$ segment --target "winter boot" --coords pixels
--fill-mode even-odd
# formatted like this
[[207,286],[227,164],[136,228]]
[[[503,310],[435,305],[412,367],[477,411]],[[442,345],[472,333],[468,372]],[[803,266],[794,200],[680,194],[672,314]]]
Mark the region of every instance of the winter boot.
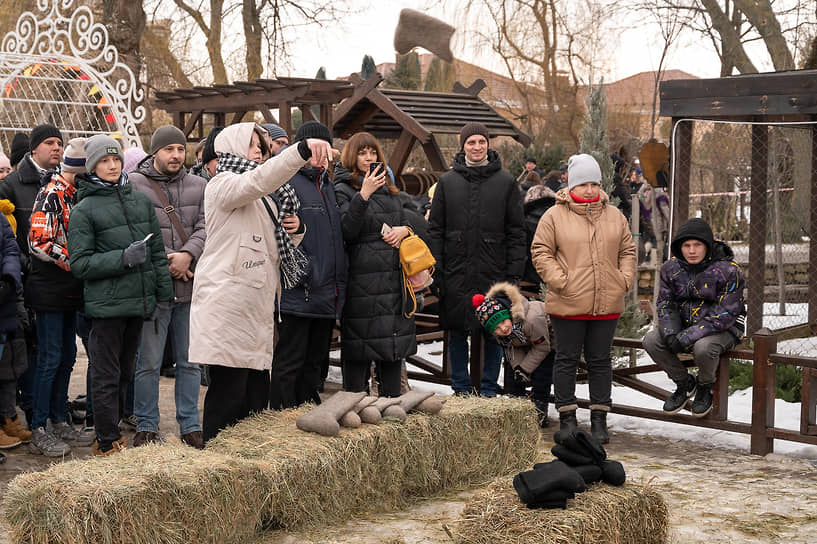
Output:
[[30,452],[34,454],[41,454],[50,457],[61,457],[71,453],[71,447],[66,443],[59,439],[51,430],[46,430],[43,426],[33,430],[31,441],[29,447]]
[[607,410],[591,410],[591,414],[590,418],[591,422],[591,435],[601,444],[609,443],[610,440],[606,422]]
[[685,379],[676,383],[677,387],[676,391],[666,400],[663,406],[663,411],[668,414],[676,414],[685,406],[687,402],[696,392],[696,378],[688,373]]
[[576,409],[571,409],[573,410],[561,411],[559,412],[560,428],[560,432],[567,433],[571,433],[577,429],[578,425],[576,415]]
[[696,417],[701,418],[705,417],[712,410],[713,396],[713,384],[698,384],[697,390],[693,401],[691,410],[693,415]]
[[549,427],[550,423],[548,417],[548,402],[546,401],[534,399],[533,401],[537,412],[537,421],[541,429]]
[[22,443],[19,437],[7,435],[4,431],[0,430],[0,449],[8,449],[16,446]]
[[156,432],[146,431],[137,431],[133,439],[133,447],[140,447],[145,445],[149,443],[159,442],[160,440],[158,435]]
[[99,443],[96,440],[93,442],[92,453],[93,456],[110,456],[123,451],[127,448],[127,444],[124,436],[119,438],[119,440],[112,442],[110,449],[104,450],[99,447]]
[[19,438],[22,443],[29,443],[31,440],[31,431],[27,430],[20,422],[19,417],[15,415],[13,418],[5,418],[4,422],[2,426],[2,431],[9,436]]
[[404,362],[401,368],[401,387],[400,391],[401,395],[411,391],[411,388],[408,381],[407,370]]

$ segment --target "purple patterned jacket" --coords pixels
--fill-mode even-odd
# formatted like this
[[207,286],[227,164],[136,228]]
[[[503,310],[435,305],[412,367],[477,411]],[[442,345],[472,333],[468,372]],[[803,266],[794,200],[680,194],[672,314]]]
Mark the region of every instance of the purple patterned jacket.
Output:
[[674,334],[685,349],[703,337],[729,330],[740,342],[745,336],[744,276],[740,268],[733,260],[733,253],[730,247],[722,241],[715,240],[706,258],[696,265],[691,265],[681,258],[674,256],[662,266],[660,274],[660,288],[656,306],[659,322],[659,331],[663,339]]

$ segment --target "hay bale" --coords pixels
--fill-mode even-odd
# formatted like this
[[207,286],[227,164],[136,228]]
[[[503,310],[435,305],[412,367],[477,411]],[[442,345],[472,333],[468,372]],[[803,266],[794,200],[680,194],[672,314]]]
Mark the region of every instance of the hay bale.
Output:
[[486,483],[498,475],[513,473],[533,464],[539,433],[532,403],[513,399],[452,398],[439,415],[410,414],[405,423],[386,422],[357,429],[341,429],[336,438],[298,431],[294,421],[310,407],[280,412],[264,412],[224,431],[202,451],[174,444],[153,445],[128,450],[117,456],[58,464],[43,472],[21,475],[10,483],[3,502],[3,513],[14,541],[59,543],[112,542],[127,544],[207,542],[219,543],[244,542],[260,528],[313,529],[324,524],[344,520],[357,513],[392,511],[437,493]]
[[529,509],[520,501],[512,483],[512,478],[501,477],[468,501],[459,522],[453,527],[452,533],[456,544],[494,544],[498,542],[510,544],[593,544],[601,543],[660,544],[667,542],[669,530],[669,515],[667,506],[660,494],[652,486],[629,483],[619,487],[601,483],[591,485],[586,492],[577,494],[575,499],[568,500],[568,509]]

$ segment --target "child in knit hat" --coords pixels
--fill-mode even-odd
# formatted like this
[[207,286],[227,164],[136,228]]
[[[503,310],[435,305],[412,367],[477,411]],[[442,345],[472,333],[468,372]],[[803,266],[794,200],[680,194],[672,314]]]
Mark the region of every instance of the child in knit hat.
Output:
[[523,396],[528,385],[532,387],[531,396],[538,413],[538,422],[542,428],[549,426],[547,411],[552,379],[552,371],[554,355],[550,324],[544,302],[526,299],[515,285],[505,282],[500,282],[493,285],[485,295],[480,294],[474,295],[472,302],[475,308],[475,314],[480,324],[489,334],[493,334],[504,349],[506,363],[514,370],[514,384],[508,393]]

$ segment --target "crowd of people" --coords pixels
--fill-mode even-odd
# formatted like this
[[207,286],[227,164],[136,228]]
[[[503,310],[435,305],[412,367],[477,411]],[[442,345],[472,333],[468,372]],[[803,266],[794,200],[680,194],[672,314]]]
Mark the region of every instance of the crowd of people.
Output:
[[[437,263],[430,288],[446,335],[452,388],[455,395],[529,395],[545,428],[552,385],[561,430],[577,428],[576,368],[586,364],[590,391],[591,433],[602,442],[610,441],[605,417],[612,406],[611,343],[626,295],[636,278],[636,249],[626,215],[628,198],[611,207],[597,160],[586,154],[573,155],[561,168],[544,176],[531,157],[518,178],[505,171],[484,124],[467,122],[459,132],[460,150],[429,194],[427,207],[398,189],[378,139],[365,131],[352,135],[338,153],[328,126],[307,120],[292,139],[280,126],[243,123],[214,128],[195,149],[195,166],[186,169],[187,136],[175,126],[162,126],[152,134],[148,154],[103,134],[66,141],[57,126],[43,124],[13,138],[10,158],[0,154],[0,276],[0,450],[28,442],[30,452],[55,457],[67,455],[73,446],[92,446],[93,455],[113,455],[129,446],[120,426],[134,425],[133,447],[160,441],[159,376],[168,357],[175,367],[175,408],[180,440],[200,449],[221,430],[260,410],[292,408],[307,402],[320,403],[334,329],[339,323],[344,390],[396,397],[408,389],[405,359],[417,351],[415,323],[400,264],[400,241],[414,233],[426,241]],[[671,244],[673,257],[663,266],[657,308],[660,325],[645,337],[645,349],[679,386],[663,409],[676,414],[693,396],[692,413],[702,418],[711,408],[716,358],[743,338],[743,278],[728,249],[700,219],[681,226]],[[68,410],[68,389],[80,336],[88,356],[84,424],[76,426]],[[546,285],[545,301],[526,299],[518,287],[525,280]],[[483,353],[482,380],[475,386],[469,373],[469,348]],[[700,370],[695,378],[677,358],[680,352],[691,352]],[[505,389],[498,383],[503,361],[514,375]],[[643,198],[661,215],[661,199],[654,193]],[[201,415],[198,402],[201,385],[208,385]]]

